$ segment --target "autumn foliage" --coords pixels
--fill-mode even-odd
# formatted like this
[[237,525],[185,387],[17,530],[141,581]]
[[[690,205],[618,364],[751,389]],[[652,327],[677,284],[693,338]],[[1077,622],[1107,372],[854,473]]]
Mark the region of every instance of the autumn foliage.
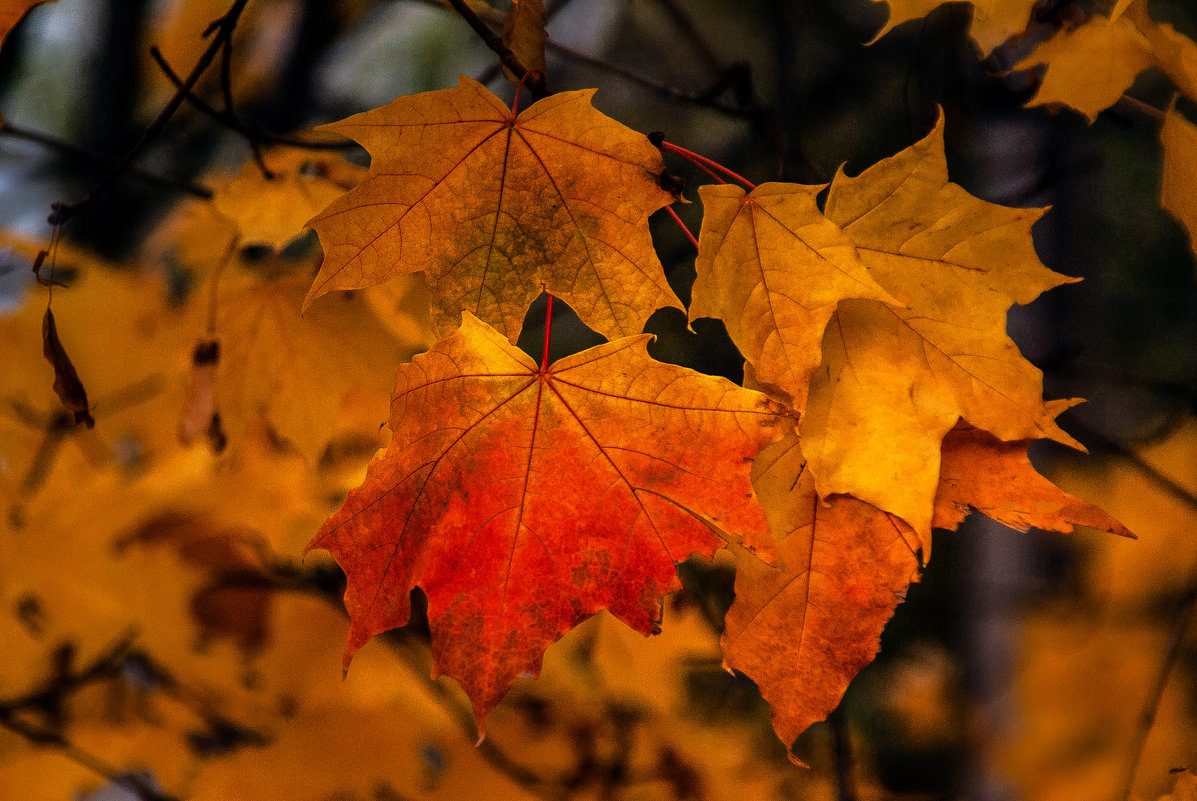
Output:
[[[906,147],[858,171],[841,166],[826,182],[754,181],[660,133],[639,132],[595,108],[596,89],[547,92],[544,8],[519,0],[489,42],[510,77],[510,104],[470,77],[265,144],[238,118],[229,85],[207,87],[225,102],[207,117],[247,136],[253,156],[171,211],[139,249],[152,268],[116,270],[71,242],[71,220],[104,201],[105,183],[73,204],[57,204],[46,242],[9,233],[4,241],[34,271],[37,286],[1,324],[6,401],[27,426],[0,425],[0,482],[6,515],[0,593],[11,609],[0,629],[11,648],[0,681],[0,724],[22,744],[0,751],[0,778],[57,750],[103,754],[110,778],[141,797],[329,797],[338,791],[389,797],[362,777],[403,773],[419,797],[472,797],[480,780],[516,797],[537,784],[494,755],[536,739],[511,722],[526,680],[536,676],[594,707],[624,703],[666,718],[678,663],[697,654],[756,684],[784,749],[835,710],[943,537],[976,512],[1017,531],[1091,528],[1134,539],[1118,518],[1040,475],[1028,454],[1039,439],[1085,450],[1057,419],[1081,399],[1045,397],[1043,375],[1007,333],[1009,312],[1077,279],[1046,268],[1031,232],[1048,210],[983,201],[950,178],[943,112]],[[1180,93],[1197,103],[1197,44],[1148,13],[1145,0],[1121,1],[1082,24],[1051,31],[1017,63],[1044,76],[1028,104],[1069,104],[1091,121],[1123,95],[1140,70],[1158,66]],[[645,326],[666,309],[695,327],[715,319],[744,363],[742,384],[654,358]],[[61,706],[133,666],[176,703],[113,734],[96,717],[67,727]],[[1162,205],[1193,233],[1197,134],[1173,107],[1162,113]],[[970,35],[983,56],[1032,34],[1032,2],[975,0]],[[705,612],[679,600],[685,563],[735,571],[731,595]],[[691,245],[692,285],[681,291],[655,246],[649,218],[680,226]],[[678,797],[703,797],[671,743],[706,736],[687,728],[652,754],[652,776]],[[266,26],[237,1],[211,27],[197,65],[231,51],[238,25]],[[221,762],[175,743],[137,761],[159,726],[234,752]],[[570,310],[598,345],[555,356]],[[306,762],[327,766],[320,787],[259,782],[262,775],[292,776]],[[53,574],[63,548],[82,553],[96,569],[83,578]],[[894,2],[882,34],[940,3]],[[472,712],[475,750],[452,715],[459,685]],[[457,11],[485,28],[489,5],[452,2]],[[1071,76],[1096,51],[1118,69]],[[33,3],[19,3],[0,16],[7,32]],[[678,214],[688,202],[702,225],[692,234]],[[675,172],[701,170],[706,183],[687,187]],[[320,597],[340,594],[349,626]],[[66,777],[43,797],[84,786]],[[332,746],[302,737],[306,729],[326,731]],[[124,768],[149,766],[150,781]]]

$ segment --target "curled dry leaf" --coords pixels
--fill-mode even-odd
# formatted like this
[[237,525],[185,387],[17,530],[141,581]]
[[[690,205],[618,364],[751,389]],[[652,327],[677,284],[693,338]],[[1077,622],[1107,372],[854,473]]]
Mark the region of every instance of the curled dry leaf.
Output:
[[682,306],[667,284],[649,232],[647,216],[675,199],[657,185],[664,161],[648,139],[596,111],[589,102],[595,90],[558,93],[517,114],[478,83],[462,75],[457,87],[398,98],[390,104],[324,127],[359,141],[373,157],[368,178],[309,222],[324,244],[325,260],[305,300],[305,305],[331,290],[363,288],[408,273],[424,271],[434,292],[432,325],[442,336],[457,326],[464,308],[497,328],[513,341],[517,340],[528,306],[544,290],[568,302],[586,324],[608,338],[637,334],[656,308]]
[[467,313],[459,331],[398,369],[392,405],[392,443],[371,464],[364,482],[323,526],[309,547],[330,550],[349,578],[345,601],[353,621],[345,661],[373,635],[408,622],[410,589],[419,585],[427,595],[436,673],[457,677],[470,695],[479,724],[520,674],[538,672],[544,648],[592,613],[605,608],[643,634],[657,631],[662,594],[679,588],[675,564],[695,553],[710,556],[722,543],[711,524],[742,538],[746,547],[763,547],[768,528],[749,481],[750,462],[774,437],[776,410],[763,395],[686,369],[653,361],[645,351],[648,335],[619,340],[570,356],[543,369],[491,327]]
[[85,423],[88,428],[94,428],[95,422],[90,412],[86,391],[59,337],[52,310],[47,306],[43,316],[42,331],[43,353],[48,362],[53,366],[55,379],[52,388],[67,409],[73,412],[75,424]]

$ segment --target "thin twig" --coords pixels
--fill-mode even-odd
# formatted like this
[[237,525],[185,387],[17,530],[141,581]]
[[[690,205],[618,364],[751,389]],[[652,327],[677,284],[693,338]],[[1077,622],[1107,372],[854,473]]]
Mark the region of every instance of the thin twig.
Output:
[[[231,119],[243,125],[236,113],[231,79],[233,43],[230,37],[222,48],[221,55],[220,83],[224,105],[224,112]],[[254,160],[265,179],[272,180],[275,176],[264,161],[260,144],[260,136],[246,136]]]
[[1125,93],[1117,100],[1117,105],[1126,106],[1154,119],[1162,121],[1166,118],[1167,114],[1165,111]]
[[[55,150],[72,157],[112,166],[120,160],[115,157],[83,147],[44,133],[16,125],[7,120],[1,120],[0,125],[0,134],[6,134],[19,139],[36,143]],[[128,165],[127,172],[132,176],[151,184],[180,191],[204,199],[212,198],[212,190],[202,185],[157,174],[135,165]]]
[[188,76],[126,155],[84,196],[70,204],[54,202],[49,220],[53,225],[61,225],[83,211],[108,190],[120,174],[124,172],[139,153],[164,127],[184,101],[226,40],[230,38],[240,16],[249,0],[234,0],[227,13],[212,24],[209,30],[216,29],[212,40]]
[[10,717],[0,710],[0,726],[17,735],[34,745],[53,748],[65,757],[113,784],[123,788],[144,801],[174,801],[174,797],[160,792],[139,776],[125,772],[76,745],[64,736],[58,733],[38,728],[24,721]]
[[[215,108],[192,92],[189,92],[186,99],[195,108],[215,121],[244,137],[252,147],[255,141],[264,143],[316,150],[343,150],[358,147],[356,143],[347,139],[332,141],[311,140],[304,138],[262,131],[252,128],[233,115]],[[177,88],[182,86],[183,81],[164,58],[158,48],[155,46],[150,48],[151,56],[164,74]]]
[[528,76],[529,71],[519,60],[512,50],[505,45],[500,37],[493,32],[477,15],[464,0],[449,0],[453,7],[493,52],[497,55],[504,66],[519,79],[523,80],[527,76],[527,84],[537,99],[544,97],[547,85],[544,74]]
[[741,118],[755,117],[758,112],[752,109],[738,108],[714,99],[705,93],[690,92],[673,87],[621,66],[581,52],[550,40],[546,44],[546,49],[574,61],[612,74],[672,99],[714,110],[730,116]]
[[1158,671],[1150,693],[1140,713],[1124,773],[1122,788],[1116,798],[1129,801],[1132,787],[1147,739],[1153,727],[1162,698],[1191,621],[1194,608],[1197,604],[1197,575],[1195,575],[1189,586],[1176,614],[1170,641]]

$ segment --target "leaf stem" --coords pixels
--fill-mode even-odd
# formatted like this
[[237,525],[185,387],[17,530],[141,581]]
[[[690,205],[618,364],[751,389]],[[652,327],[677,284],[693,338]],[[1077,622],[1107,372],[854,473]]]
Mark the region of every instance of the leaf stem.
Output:
[[553,303],[554,297],[551,293],[547,295],[546,314],[542,359],[540,367],[540,373],[544,374],[547,370],[549,362],[549,355],[551,332],[551,326]]
[[521,92],[530,75],[535,73],[525,73],[519,80],[516,87],[512,105],[512,114],[513,118],[518,116]]
[[[751,190],[756,188],[756,185],[737,173],[713,160],[667,141],[662,141],[660,145],[661,149],[681,156],[701,167],[714,169],[735,180]],[[707,169],[708,173],[714,175],[711,171]]]
[[698,241],[685,223],[681,219],[672,206],[666,206],[665,208],[669,215],[697,251],[699,245]]

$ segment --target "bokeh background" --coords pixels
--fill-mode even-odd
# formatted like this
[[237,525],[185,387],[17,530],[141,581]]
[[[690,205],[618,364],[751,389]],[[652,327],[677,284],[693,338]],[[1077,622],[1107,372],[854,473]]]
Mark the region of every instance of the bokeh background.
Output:
[[[951,178],[979,197],[1005,205],[1052,207],[1034,230],[1037,253],[1051,270],[1085,278],[1010,313],[1010,334],[1044,372],[1047,397],[1087,397],[1060,421],[1090,452],[1087,456],[1045,444],[1032,458],[1058,484],[1103,507],[1140,535],[1135,542],[1083,530],[1071,535],[1014,532],[975,516],[957,532],[939,534],[929,566],[887,628],[879,658],[856,679],[831,723],[814,726],[793,747],[808,768],[791,764],[753,684],[721,669],[717,627],[731,596],[731,563],[686,563],[686,590],[667,603],[664,634],[649,641],[600,615],[549,650],[542,679],[522,681],[492,716],[486,741],[476,748],[468,702],[451,680],[428,680],[427,629],[418,622],[364,649],[342,683],[341,577],[333,564],[301,549],[379,444],[389,373],[334,410],[335,436],[305,452],[267,425],[244,424],[227,454],[178,447],[174,435],[192,343],[203,326],[194,303],[221,256],[223,225],[187,186],[221,186],[251,161],[247,139],[187,105],[136,161],[163,182],[128,177],[63,231],[56,309],[102,420],[94,433],[63,424],[35,330],[45,299],[28,266],[50,237],[50,203],[78,198],[128,149],[174,90],[148,53],[152,44],[184,74],[204,49],[203,29],[228,9],[222,0],[56,0],[33,9],[0,50],[0,310],[0,489],[8,526],[0,559],[0,723],[0,797],[29,799],[220,798],[304,799],[525,798],[668,799],[1116,799],[1146,731],[1133,794],[1155,800],[1172,787],[1171,769],[1197,765],[1197,628],[1185,615],[1197,593],[1197,280],[1187,234],[1159,205],[1160,116],[1175,94],[1162,72],[1145,71],[1119,103],[1092,122],[1071,110],[1028,107],[1040,74],[1010,70],[1031,45],[1010,45],[983,59],[968,34],[972,5],[951,2],[869,44],[888,18],[887,5],[869,0],[570,0],[547,3],[551,89],[599,88],[594,105],[611,116],[716,159],[751,179],[827,183],[841,166],[853,174],[923,137],[943,110]],[[508,101],[514,93],[484,45],[447,6],[428,0],[252,1],[238,28],[229,78],[238,116],[250,129],[290,134],[472,75]],[[720,323],[662,310],[649,322],[655,357],[740,380],[742,366]],[[404,284],[369,300],[385,349],[367,358],[401,360],[424,346],[418,286]],[[235,254],[238,273],[274,282],[294,315],[317,242],[308,236],[276,255],[256,247]],[[652,230],[670,282],[685,301],[694,277],[694,250],[662,214]],[[1098,3],[1039,1],[1034,11],[1047,28],[1107,10]],[[1185,0],[1149,0],[1150,14],[1197,38],[1197,8]],[[553,327],[556,355],[596,344],[598,337],[567,316]],[[532,308],[521,344],[538,353],[544,306]],[[1152,727],[1141,723],[1165,664],[1170,668]],[[671,160],[693,201],[703,174]],[[214,69],[197,91],[215,104],[222,95]],[[697,203],[678,212],[697,231],[702,211]],[[284,329],[264,350],[295,338]]]

